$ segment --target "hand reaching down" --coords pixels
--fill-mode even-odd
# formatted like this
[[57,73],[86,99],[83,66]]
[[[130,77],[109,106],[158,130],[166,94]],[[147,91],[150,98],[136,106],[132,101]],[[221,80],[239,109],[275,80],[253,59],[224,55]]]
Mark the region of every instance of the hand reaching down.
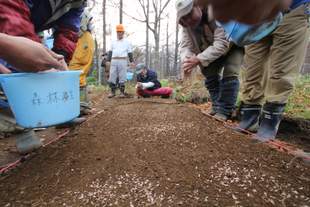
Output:
[[[45,47],[41,44],[33,41],[29,39],[21,37],[15,37],[0,33],[0,58],[4,59],[4,60],[17,69],[24,72],[37,72],[44,71],[52,69],[61,70],[67,70],[67,66],[64,60],[64,57],[53,52]],[[3,66],[0,70],[6,72]]]
[[196,56],[191,56],[193,57],[189,57],[186,59],[185,60],[182,65],[182,70],[183,70],[185,74],[190,74],[195,67],[199,65],[200,61]]

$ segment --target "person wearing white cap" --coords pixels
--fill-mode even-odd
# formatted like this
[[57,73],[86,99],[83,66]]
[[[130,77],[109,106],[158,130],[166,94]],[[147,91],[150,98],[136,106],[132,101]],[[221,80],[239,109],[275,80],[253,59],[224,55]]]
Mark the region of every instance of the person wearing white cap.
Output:
[[215,116],[216,118],[224,120],[230,119],[235,107],[239,90],[239,80],[238,78],[240,69],[243,59],[244,52],[243,48],[238,47],[229,42],[223,29],[217,25],[215,21],[212,17],[212,10],[207,6],[203,6],[199,4],[194,0],[176,0],[177,22],[183,26],[181,46],[181,52],[182,68],[185,74],[190,74],[195,67],[199,66],[203,75],[206,77],[205,84],[209,92],[212,103],[212,109],[210,114]]

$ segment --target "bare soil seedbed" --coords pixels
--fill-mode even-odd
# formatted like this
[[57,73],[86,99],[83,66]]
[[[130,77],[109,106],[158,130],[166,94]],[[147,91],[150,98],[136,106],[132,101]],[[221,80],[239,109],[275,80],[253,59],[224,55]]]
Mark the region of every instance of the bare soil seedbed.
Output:
[[114,99],[105,101],[96,109],[105,111],[74,131],[64,139],[39,151],[37,155],[17,169],[0,179],[0,206],[159,206],[294,206],[310,206],[310,167],[298,159],[286,154],[274,150],[262,144],[255,143],[248,137],[227,129],[220,123],[210,119],[195,109],[182,105],[174,104],[156,103],[149,101],[131,99],[127,100]]

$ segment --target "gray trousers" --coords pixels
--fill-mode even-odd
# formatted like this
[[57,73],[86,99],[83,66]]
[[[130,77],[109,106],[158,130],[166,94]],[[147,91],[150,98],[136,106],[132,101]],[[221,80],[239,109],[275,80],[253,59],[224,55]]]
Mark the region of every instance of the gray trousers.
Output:
[[109,83],[116,84],[117,84],[117,78],[119,84],[123,84],[126,82],[127,78],[127,70],[128,64],[127,59],[112,59],[111,64],[109,80]]

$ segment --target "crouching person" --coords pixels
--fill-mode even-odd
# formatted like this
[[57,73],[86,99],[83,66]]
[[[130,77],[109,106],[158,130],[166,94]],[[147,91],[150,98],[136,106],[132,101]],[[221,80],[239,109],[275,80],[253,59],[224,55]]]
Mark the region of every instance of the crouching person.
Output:
[[168,98],[172,95],[173,89],[168,87],[161,87],[161,83],[158,81],[156,72],[147,68],[145,64],[141,63],[136,66],[137,82],[136,89],[137,87],[137,95],[145,98],[153,96],[160,96],[163,98]]
[[231,118],[232,113],[235,109],[235,107],[239,90],[239,73],[242,62],[243,61],[244,49],[231,44],[227,39],[223,28],[218,26],[212,16],[212,11],[210,7],[198,5],[196,0],[179,0],[176,2],[177,16],[177,21],[183,28],[181,46],[181,52],[182,68],[185,74],[191,74],[192,70],[198,66],[200,67],[202,73],[205,77],[205,85],[209,92],[212,103],[212,109],[209,114],[219,119],[225,121]]
[[91,67],[92,67],[95,48],[95,43],[92,34],[93,27],[92,20],[93,18],[89,10],[85,9],[81,17],[81,23],[79,35],[79,39],[72,59],[70,62],[69,67],[70,70],[82,70],[82,74],[80,76],[80,112],[81,112],[80,116],[90,114],[91,109],[90,104],[88,100],[87,93],[87,77],[91,71]]

